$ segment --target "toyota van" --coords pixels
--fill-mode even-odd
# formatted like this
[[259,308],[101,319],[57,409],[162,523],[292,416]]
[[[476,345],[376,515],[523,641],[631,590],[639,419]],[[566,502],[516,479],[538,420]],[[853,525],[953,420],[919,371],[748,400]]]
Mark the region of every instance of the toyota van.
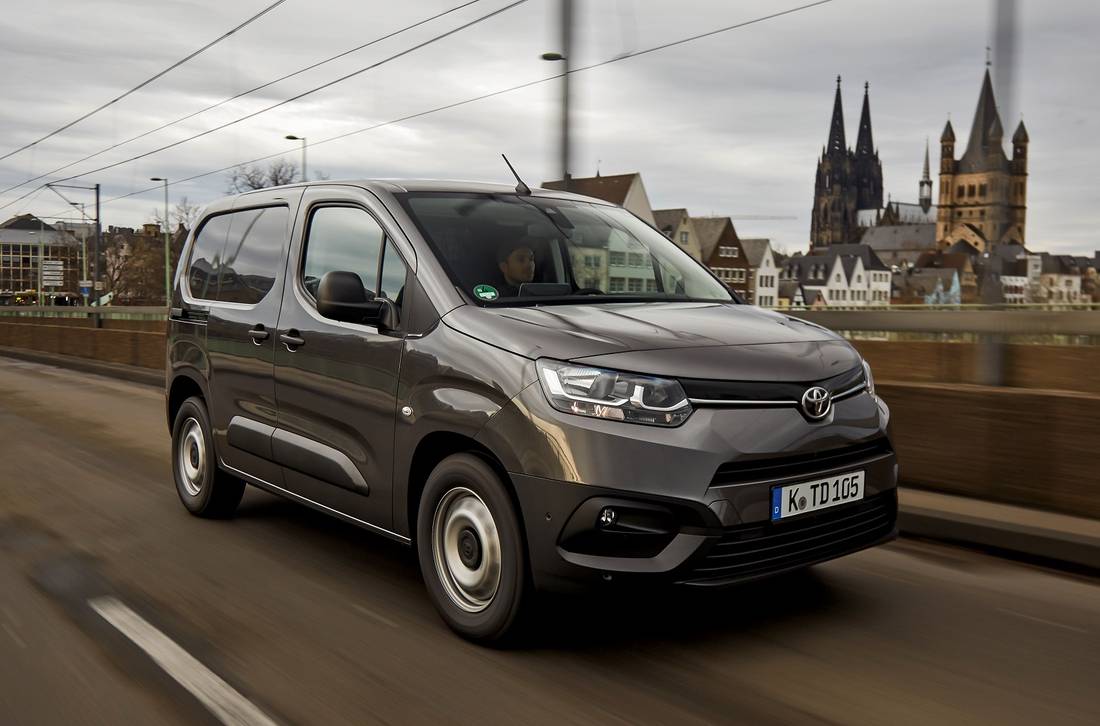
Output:
[[184,246],[175,280],[167,340],[166,401],[175,485],[184,506],[198,517],[228,517],[250,484],[415,548],[429,597],[445,622],[464,637],[489,643],[509,635],[532,596],[538,590],[640,586],[718,587],[808,566],[887,541],[896,535],[896,458],[888,435],[889,409],[876,394],[870,368],[847,341],[816,324],[747,304],[704,266],[652,226],[619,206],[565,192],[481,183],[386,180],[308,183],[243,193],[209,205]]

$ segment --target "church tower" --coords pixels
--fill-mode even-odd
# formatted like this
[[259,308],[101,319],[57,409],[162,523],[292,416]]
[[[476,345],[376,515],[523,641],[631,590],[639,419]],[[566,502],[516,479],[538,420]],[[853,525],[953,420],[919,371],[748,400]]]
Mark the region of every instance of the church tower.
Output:
[[1012,137],[1013,151],[1011,160],[1006,156],[1003,145],[1004,130],[995,101],[990,74],[986,69],[965,152],[957,161],[954,157],[954,131],[949,121],[941,138],[940,200],[937,218],[937,240],[942,249],[964,240],[983,252],[997,243],[1025,243],[1027,160],[1028,135],[1022,120]]
[[919,205],[924,213],[928,213],[932,204],[932,191],[933,185],[930,174],[929,148],[927,138],[922,175],[919,185]]
[[815,182],[814,204],[811,214],[811,249],[821,249],[833,244],[858,243],[864,230],[858,225],[859,209],[882,210],[883,185],[881,164],[873,143],[869,103],[869,86],[865,83],[865,91],[855,152],[847,147],[841,93],[841,79],[838,75],[828,141],[818,161]]

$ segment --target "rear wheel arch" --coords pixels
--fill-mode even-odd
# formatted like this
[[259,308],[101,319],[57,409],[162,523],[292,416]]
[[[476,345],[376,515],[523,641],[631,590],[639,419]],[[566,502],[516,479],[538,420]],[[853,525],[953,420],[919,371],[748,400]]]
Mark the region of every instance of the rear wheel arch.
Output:
[[173,427],[177,413],[183,402],[192,397],[200,398],[206,406],[209,414],[209,400],[201,383],[193,377],[185,373],[180,373],[175,376],[169,388],[167,402],[167,422],[169,429]]

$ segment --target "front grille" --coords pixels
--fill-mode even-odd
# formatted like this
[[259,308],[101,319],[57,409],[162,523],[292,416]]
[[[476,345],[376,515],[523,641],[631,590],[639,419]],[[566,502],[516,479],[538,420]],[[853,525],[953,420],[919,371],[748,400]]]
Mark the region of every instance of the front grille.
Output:
[[848,391],[866,381],[864,367],[860,365],[842,373],[820,380],[800,382],[739,381],[683,378],[678,379],[689,399],[707,401],[714,405],[720,405],[724,401],[750,402],[761,401],[798,403],[808,387],[822,386],[835,395]]
[[841,506],[815,514],[795,518],[789,521],[767,522],[732,527],[679,579],[683,584],[716,585],[768,574],[833,558],[869,545],[890,534],[895,527],[897,512],[896,489],[874,495],[856,504]]
[[882,437],[870,441],[839,448],[789,456],[761,458],[730,462],[720,465],[712,480],[711,486],[736,484],[758,481],[776,481],[784,478],[800,476],[811,476],[839,468],[854,467],[893,452],[889,439]]

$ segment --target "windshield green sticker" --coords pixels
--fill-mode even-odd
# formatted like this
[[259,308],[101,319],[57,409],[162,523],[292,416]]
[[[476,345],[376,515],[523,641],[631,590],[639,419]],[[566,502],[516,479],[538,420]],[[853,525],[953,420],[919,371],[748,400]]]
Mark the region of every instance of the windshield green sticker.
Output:
[[474,287],[474,295],[481,300],[490,301],[496,300],[499,296],[497,289],[490,285],[484,284],[480,284]]

